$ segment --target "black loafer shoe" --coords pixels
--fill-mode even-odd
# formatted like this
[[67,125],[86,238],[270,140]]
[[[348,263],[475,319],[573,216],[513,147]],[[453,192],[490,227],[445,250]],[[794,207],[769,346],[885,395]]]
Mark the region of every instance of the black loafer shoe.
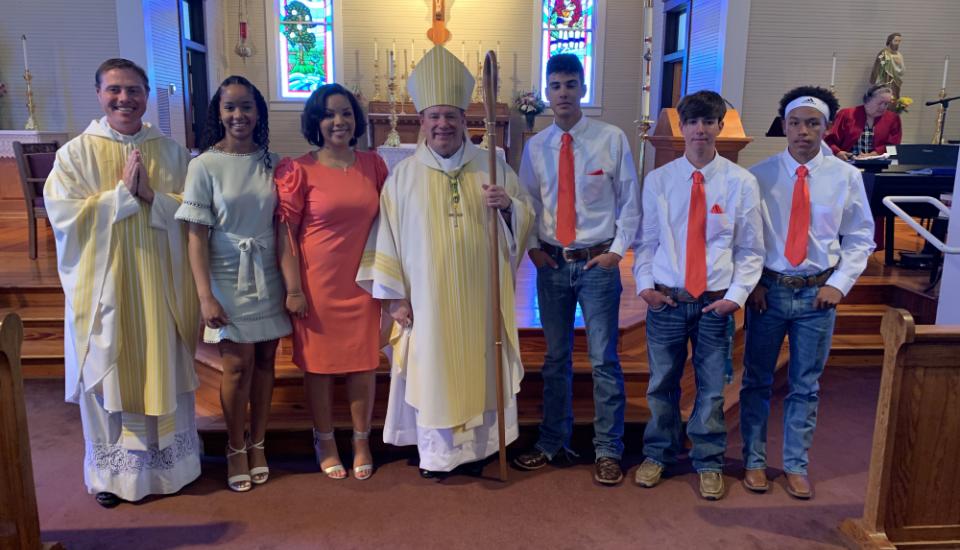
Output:
[[462,465],[461,467],[464,474],[475,477],[482,477],[485,465],[484,461],[477,461],[475,462],[467,463]]
[[95,495],[95,498],[98,504],[105,508],[114,508],[122,502],[122,499],[116,495],[112,493],[106,492],[100,492]]
[[426,469],[420,468],[419,471],[420,476],[425,479],[434,479],[439,480],[444,478],[447,476],[447,472],[432,471]]

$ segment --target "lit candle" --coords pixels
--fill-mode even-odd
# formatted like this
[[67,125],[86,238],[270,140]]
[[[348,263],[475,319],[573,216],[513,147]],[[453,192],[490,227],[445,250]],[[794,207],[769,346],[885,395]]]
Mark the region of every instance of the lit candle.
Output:
[[379,52],[378,43],[376,39],[374,41],[374,61],[379,61]]
[[394,51],[390,50],[388,53],[388,75],[390,79],[393,79],[395,75],[394,72],[395,71],[394,66]]
[[837,56],[835,51],[832,57],[832,65],[830,81],[830,86],[834,88],[835,82],[835,77],[837,61]]
[[411,38],[411,42],[410,55],[414,58],[414,62],[416,61],[415,56],[415,40]]
[[477,62],[478,68],[481,64],[482,52],[482,41],[478,41],[477,58]]
[[[946,88],[948,72],[949,62],[949,56],[946,56],[944,60],[943,76],[942,81],[941,90]],[[24,50],[24,54],[26,57],[26,50]]]
[[25,72],[29,70],[27,51],[27,39],[25,35],[22,35],[21,37],[24,66]]
[[409,65],[408,52],[405,48],[404,53],[404,71]]
[[500,41],[497,41],[496,46],[496,56],[499,63],[500,55]]
[[467,62],[466,53],[466,45],[465,41],[462,41],[461,60],[465,63]]

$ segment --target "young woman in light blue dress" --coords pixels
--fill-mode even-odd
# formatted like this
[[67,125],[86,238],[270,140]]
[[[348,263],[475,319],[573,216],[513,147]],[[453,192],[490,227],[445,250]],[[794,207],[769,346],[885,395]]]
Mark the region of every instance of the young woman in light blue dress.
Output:
[[[227,458],[228,488],[242,493],[268,480],[269,472],[263,446],[273,388],[275,355],[279,338],[291,333],[291,324],[284,307],[285,293],[277,262],[274,215],[278,199],[272,177],[278,158],[269,152],[267,107],[262,95],[246,78],[232,75],[224,80],[211,100],[203,142],[204,152],[191,162],[188,169],[183,203],[175,217],[189,224],[188,253],[200,300],[205,342],[217,344],[222,359],[221,402],[228,433]],[[250,409],[249,433],[245,434],[247,405]]]

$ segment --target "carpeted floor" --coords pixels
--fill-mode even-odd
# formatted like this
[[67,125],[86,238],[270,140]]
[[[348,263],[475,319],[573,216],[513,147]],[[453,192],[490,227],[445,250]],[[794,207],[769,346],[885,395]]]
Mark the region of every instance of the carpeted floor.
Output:
[[319,474],[308,457],[273,458],[271,481],[243,495],[226,490],[224,459],[205,459],[203,476],[179,494],[104,510],[86,492],[82,479],[82,438],[77,407],[63,403],[61,383],[32,381],[26,384],[27,407],[43,540],[63,542],[71,549],[228,547],[233,548],[547,548],[671,548],[801,549],[843,547],[837,526],[844,518],[861,516],[880,373],[878,369],[830,369],[822,380],[819,427],[810,457],[817,498],[806,503],[787,496],[779,469],[783,389],[775,397],[770,434],[770,474],[778,475],[773,492],[763,495],[750,494],[738,483],[741,470],[739,433],[730,433],[726,480],[730,488],[726,499],[713,503],[699,499],[695,477],[687,463],[655,489],[642,489],[632,484],[632,469],[640,460],[641,441],[628,441],[628,481],[612,489],[594,485],[590,463],[563,469],[550,468],[530,473],[513,470],[508,484],[495,481],[496,464],[488,464],[483,479],[460,475],[438,482],[419,478],[412,453],[391,455],[370,481],[332,481]]

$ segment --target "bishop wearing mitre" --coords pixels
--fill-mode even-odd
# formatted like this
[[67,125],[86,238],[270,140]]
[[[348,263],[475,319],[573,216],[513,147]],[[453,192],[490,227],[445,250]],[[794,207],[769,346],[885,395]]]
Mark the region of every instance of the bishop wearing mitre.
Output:
[[[522,375],[515,312],[514,275],[534,220],[534,212],[511,167],[498,158],[496,186],[489,186],[488,156],[466,138],[466,112],[475,82],[465,65],[444,47],[438,45],[426,53],[410,75],[407,87],[420,117],[421,135],[414,154],[395,165],[382,190],[378,222],[373,225],[357,276],[358,285],[386,303],[395,323],[392,339],[391,381],[384,435],[385,443],[418,446],[421,476],[437,478],[463,464],[475,464],[498,451],[495,339],[502,338],[505,398],[506,444],[518,437],[516,399]],[[491,302],[491,263],[493,246],[486,235],[490,219],[499,224],[499,270],[502,335],[494,335]]]

